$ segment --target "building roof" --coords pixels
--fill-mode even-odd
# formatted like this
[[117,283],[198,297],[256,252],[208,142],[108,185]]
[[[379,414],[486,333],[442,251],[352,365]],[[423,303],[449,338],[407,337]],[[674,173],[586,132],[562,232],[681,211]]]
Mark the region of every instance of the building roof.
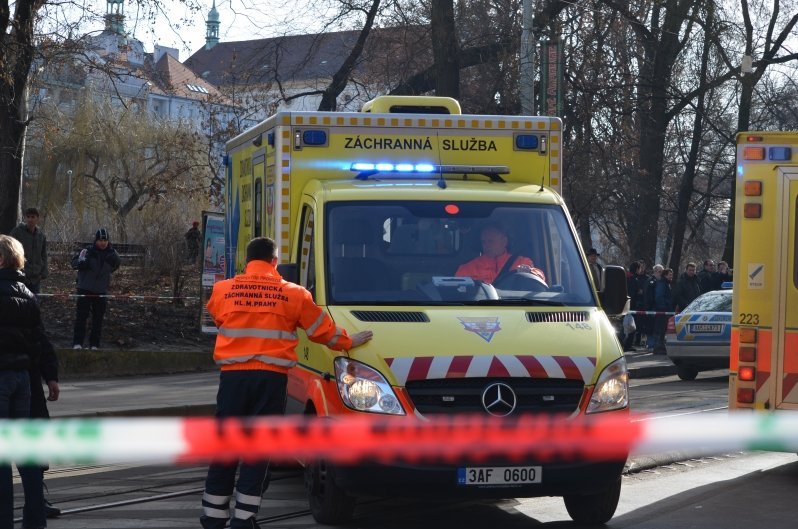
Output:
[[[183,63],[203,78],[217,86],[234,85],[264,85],[278,80],[282,82],[310,81],[317,79],[330,78],[341,66],[355,45],[361,31],[341,31],[328,33],[276,37],[272,38],[218,43],[210,49],[202,47]],[[374,28],[371,32],[367,44],[356,68],[361,72],[374,62],[384,65],[390,60],[394,69],[405,71],[417,71],[423,62],[429,63],[432,54],[427,32],[404,28]]]
[[210,83],[198,76],[190,69],[169,53],[164,53],[154,65],[151,80],[162,90],[168,94],[191,99],[205,99],[212,97],[218,100],[221,96],[220,92]]

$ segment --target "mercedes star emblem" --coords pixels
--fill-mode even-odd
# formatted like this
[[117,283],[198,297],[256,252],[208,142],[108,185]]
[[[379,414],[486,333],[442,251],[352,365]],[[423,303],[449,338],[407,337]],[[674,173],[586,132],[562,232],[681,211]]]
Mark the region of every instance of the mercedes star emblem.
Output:
[[515,409],[517,405],[517,396],[511,387],[504,383],[493,383],[486,387],[482,395],[482,403],[484,408],[489,414],[499,417],[504,417],[510,415]]

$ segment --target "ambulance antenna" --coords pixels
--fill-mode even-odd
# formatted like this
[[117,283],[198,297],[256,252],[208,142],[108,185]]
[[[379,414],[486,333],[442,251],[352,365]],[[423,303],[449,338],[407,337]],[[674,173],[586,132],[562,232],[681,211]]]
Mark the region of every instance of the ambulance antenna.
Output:
[[443,171],[439,169],[439,178],[437,182],[437,186],[442,189],[446,189],[447,185],[445,180],[443,176]]
[[438,164],[439,178],[437,182],[437,186],[441,189],[446,189],[447,185],[443,175],[443,167],[441,158],[440,141],[440,132],[436,132],[436,139],[439,147],[438,150]]

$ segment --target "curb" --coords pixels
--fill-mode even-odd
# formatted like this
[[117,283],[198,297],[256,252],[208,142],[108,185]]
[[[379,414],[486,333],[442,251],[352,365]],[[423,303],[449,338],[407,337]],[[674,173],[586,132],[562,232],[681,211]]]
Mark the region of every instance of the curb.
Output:
[[672,365],[658,365],[634,367],[628,367],[629,377],[630,379],[653,378],[669,376],[677,374],[677,366],[670,364]]
[[168,374],[203,371],[218,369],[214,362],[210,351],[167,351],[145,350],[120,350],[58,349],[56,353],[59,360],[59,378],[70,377],[91,377],[124,376]]

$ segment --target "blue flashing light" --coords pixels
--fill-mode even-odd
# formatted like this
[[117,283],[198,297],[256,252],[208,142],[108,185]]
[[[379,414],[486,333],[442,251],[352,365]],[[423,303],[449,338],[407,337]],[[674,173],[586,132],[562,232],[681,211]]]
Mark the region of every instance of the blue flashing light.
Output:
[[269,146],[274,146],[275,144],[275,133],[273,132],[269,132],[267,135],[267,142]]
[[407,162],[394,163],[384,162],[375,163],[369,162],[357,162],[350,165],[351,171],[360,172],[389,173],[408,173],[423,174],[438,173],[440,169],[436,165],[428,163],[423,163],[415,164]]
[[721,283],[721,288],[724,289],[732,289],[733,287],[733,282],[727,281]]
[[791,160],[791,147],[770,147],[768,154],[769,159],[775,161],[780,161]]
[[533,150],[538,149],[539,143],[539,139],[537,135],[520,134],[515,137],[516,147],[521,150]]
[[327,142],[327,135],[326,131],[322,130],[304,130],[303,133],[303,143],[306,145],[314,145],[312,146],[325,145]]

